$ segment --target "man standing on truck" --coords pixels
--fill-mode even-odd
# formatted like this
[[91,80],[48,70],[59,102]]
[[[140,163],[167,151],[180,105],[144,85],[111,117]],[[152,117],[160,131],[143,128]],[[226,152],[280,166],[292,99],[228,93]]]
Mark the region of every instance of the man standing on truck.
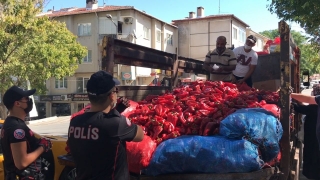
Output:
[[33,95],[37,91],[34,89],[25,91],[17,86],[13,86],[5,92],[3,98],[3,102],[6,107],[9,111],[9,115],[6,119],[1,130],[1,144],[3,152],[4,158],[4,166],[6,175],[5,180],[16,180],[16,175],[21,179],[37,179],[35,180],[46,179],[41,172],[41,161],[38,157],[44,152],[48,152],[51,148],[51,141],[44,138],[38,139],[34,136],[33,132],[29,129],[25,122],[26,117],[33,107],[33,101],[29,96]]
[[320,146],[320,94],[320,84],[317,84],[319,85],[313,87],[313,94],[317,95],[315,96],[305,95],[297,93],[291,93],[291,98],[303,103],[307,103],[311,105],[313,104],[317,104],[318,106],[318,110],[316,130],[316,134],[318,142],[319,148]]
[[142,141],[144,134],[142,128],[134,124],[127,118],[123,116],[114,108],[117,103],[117,95],[118,91],[116,87],[120,82],[111,75],[104,71],[98,71],[92,75],[87,83],[88,96],[91,104],[90,110],[80,115],[74,117],[70,123],[68,134],[68,142],[72,156],[73,156],[76,166],[77,180],[97,179],[130,180],[127,161],[126,148],[126,141],[133,141],[137,142]]
[[252,77],[251,77],[256,67],[258,61],[258,57],[257,53],[253,50],[252,49],[253,45],[254,47],[256,42],[256,37],[252,35],[251,35],[247,37],[245,45],[235,48],[233,51],[237,59],[237,64],[235,69],[233,72],[233,81],[238,83],[242,83],[245,82],[248,86],[252,87],[253,83],[252,82]]
[[232,72],[236,67],[237,63],[234,52],[231,50],[226,48],[227,40],[226,42],[226,37],[222,36],[219,36],[216,41],[216,47],[213,51],[209,51],[206,56],[203,67],[206,71],[210,72],[210,80],[215,81],[222,81],[231,82],[232,78]]

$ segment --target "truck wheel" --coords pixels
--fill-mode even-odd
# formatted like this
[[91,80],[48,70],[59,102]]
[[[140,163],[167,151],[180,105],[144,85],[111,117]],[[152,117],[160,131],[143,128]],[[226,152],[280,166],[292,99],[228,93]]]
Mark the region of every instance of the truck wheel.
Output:
[[61,174],[59,178],[59,180],[75,180],[76,178],[76,168],[67,166],[65,166],[65,167],[61,173]]

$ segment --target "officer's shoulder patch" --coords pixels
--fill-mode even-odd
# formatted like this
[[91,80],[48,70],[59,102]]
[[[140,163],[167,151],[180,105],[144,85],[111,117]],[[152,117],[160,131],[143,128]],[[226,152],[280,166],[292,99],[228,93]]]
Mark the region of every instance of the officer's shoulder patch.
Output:
[[126,122],[128,126],[131,126],[131,121],[127,118],[126,117]]
[[25,136],[25,131],[22,129],[16,129],[14,132],[14,137],[17,139],[23,139]]

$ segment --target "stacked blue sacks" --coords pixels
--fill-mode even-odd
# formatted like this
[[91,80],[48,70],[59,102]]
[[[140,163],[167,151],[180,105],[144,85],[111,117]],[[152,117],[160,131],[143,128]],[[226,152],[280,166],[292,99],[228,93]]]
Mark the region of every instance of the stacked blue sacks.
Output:
[[238,110],[224,119],[220,124],[220,135],[228,138],[235,139],[246,139],[255,144],[259,146],[262,158],[264,161],[268,162],[276,157],[280,151],[279,142],[281,138],[283,133],[283,129],[281,124],[277,118],[270,112],[264,109],[258,108],[249,108],[247,109],[242,109]]

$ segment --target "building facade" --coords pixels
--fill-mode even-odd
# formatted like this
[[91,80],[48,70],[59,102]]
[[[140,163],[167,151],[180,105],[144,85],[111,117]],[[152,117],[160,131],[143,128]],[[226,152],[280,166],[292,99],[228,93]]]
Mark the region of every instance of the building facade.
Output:
[[246,32],[247,36],[252,35],[254,35],[257,39],[256,45],[253,48],[253,50],[258,51],[256,52],[263,51],[264,47],[266,43],[269,39],[268,37],[263,36],[263,35],[258,33],[254,31],[250,28],[247,28]]
[[179,44],[178,51],[180,56],[197,59],[200,60],[204,60],[206,55],[209,50],[215,49],[216,45],[216,40],[218,36],[225,36],[227,39],[227,47],[237,47],[243,45],[246,37],[246,28],[250,26],[235,16],[231,14],[221,15],[213,15],[205,16],[204,9],[203,7],[197,7],[197,13],[193,12],[189,12],[189,16],[184,19],[177,20],[173,20],[172,23],[178,27]]
[[[85,57],[73,76],[60,79],[50,78],[46,83],[48,91],[47,95],[37,97],[37,106],[44,111],[47,117],[58,115],[69,115],[82,109],[85,105],[89,103],[86,93],[86,84],[91,74],[101,69],[102,51],[102,40],[104,36],[113,36],[119,39],[140,45],[171,53],[176,53],[178,46],[178,30],[176,26],[164,22],[142,11],[138,10],[131,6],[105,6],[99,7],[96,1],[84,1],[86,8],[66,8],[55,11],[54,9],[38,15],[42,16],[46,15],[55,20],[64,22],[69,30],[74,34],[78,36],[78,40],[82,45],[87,47],[88,51],[87,56]],[[148,68],[120,65],[115,65],[114,70],[114,76],[121,80],[122,85],[148,85],[154,80],[157,73],[161,75],[162,71]],[[130,74],[130,79],[123,76]]]

